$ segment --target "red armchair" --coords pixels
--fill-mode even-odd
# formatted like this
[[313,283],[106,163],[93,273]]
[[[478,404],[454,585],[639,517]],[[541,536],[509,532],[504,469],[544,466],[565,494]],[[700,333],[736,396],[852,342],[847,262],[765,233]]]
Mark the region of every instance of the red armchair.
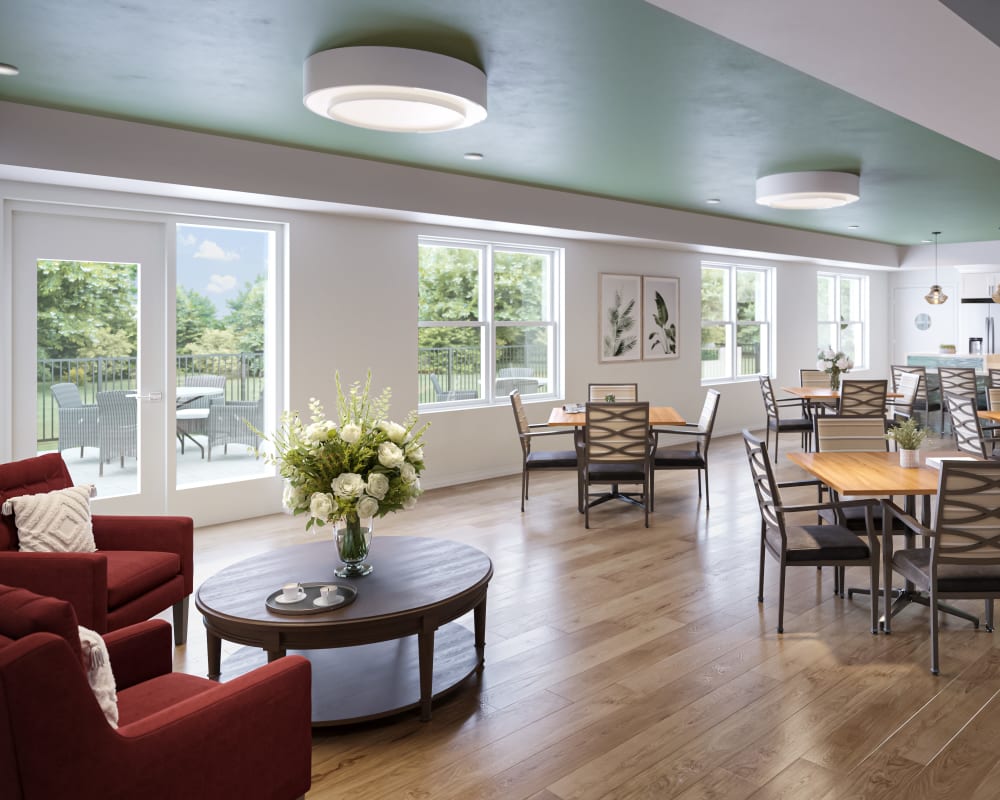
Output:
[[311,783],[310,662],[299,656],[287,656],[224,684],[171,671],[172,654],[169,623],[154,619],[104,635],[118,692],[119,729],[111,728],[91,691],[83,666],[76,618],[71,603],[0,585],[0,797],[23,800],[142,798],[148,800],[241,798],[245,800],[286,800],[304,796]]
[[[193,588],[193,523],[189,517],[93,515],[93,532],[98,551],[93,553],[45,553],[19,552],[14,517],[0,515],[0,583],[67,600],[74,606],[79,623],[102,634],[145,620],[173,606],[174,644],[185,644],[187,633],[188,601]],[[0,465],[0,503],[11,497],[68,488],[74,484],[60,453],[49,454]]]

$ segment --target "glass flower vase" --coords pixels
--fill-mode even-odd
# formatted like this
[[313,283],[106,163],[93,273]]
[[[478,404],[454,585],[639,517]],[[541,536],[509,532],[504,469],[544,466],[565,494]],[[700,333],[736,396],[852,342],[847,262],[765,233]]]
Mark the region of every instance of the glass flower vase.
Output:
[[335,521],[335,540],[338,556],[345,566],[335,571],[335,575],[346,578],[363,576],[373,572],[373,565],[364,563],[369,554],[373,530],[373,517],[360,517],[355,513]]
[[841,370],[836,367],[831,367],[830,372],[830,386],[833,391],[837,391],[840,389],[841,377]]

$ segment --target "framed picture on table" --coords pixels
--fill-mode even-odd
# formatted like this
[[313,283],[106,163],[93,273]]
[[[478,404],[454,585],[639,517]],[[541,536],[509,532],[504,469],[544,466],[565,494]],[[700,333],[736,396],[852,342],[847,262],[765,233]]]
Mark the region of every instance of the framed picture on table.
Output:
[[648,360],[670,359],[679,357],[678,339],[679,329],[679,278],[643,276],[642,281],[642,358]]
[[640,336],[640,307],[641,277],[636,275],[601,274],[599,300],[599,362],[611,362],[640,360],[642,355]]

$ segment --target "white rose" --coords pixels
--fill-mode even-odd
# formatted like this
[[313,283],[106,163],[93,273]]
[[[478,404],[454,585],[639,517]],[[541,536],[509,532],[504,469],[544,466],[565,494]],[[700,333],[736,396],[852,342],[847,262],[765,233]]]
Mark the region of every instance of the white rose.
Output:
[[847,370],[852,366],[850,360],[846,357],[843,356],[837,359],[836,364],[837,368],[841,370]]
[[295,510],[301,505],[303,498],[301,489],[286,483],[284,488],[282,501],[283,506],[291,510]]
[[422,462],[424,457],[423,447],[420,445],[414,445],[412,444],[406,447],[406,453],[407,459],[413,462],[419,461]]
[[832,348],[829,347],[822,351],[822,358],[827,360],[831,360],[835,357],[836,353]]
[[416,496],[410,496],[405,498],[402,504],[402,509],[407,510],[411,509],[416,506],[417,501]]
[[391,421],[383,420],[378,423],[377,427],[386,433],[389,439],[396,444],[401,444],[406,436],[406,430],[403,426]]
[[385,496],[389,489],[389,480],[387,476],[381,473],[374,473],[369,476],[367,487],[367,493],[378,500],[382,500]]
[[816,366],[817,370],[823,370],[825,371],[828,367],[828,363],[822,360],[818,360]]
[[387,468],[395,468],[400,466],[404,461],[404,454],[400,447],[391,442],[384,442],[379,446],[378,455],[379,464]]
[[306,439],[312,442],[320,442],[326,440],[330,431],[335,429],[335,423],[329,420],[325,420],[312,423],[305,427],[305,435]]
[[401,480],[406,484],[411,484],[415,483],[417,479],[417,475],[415,467],[409,463],[405,462],[399,466]]
[[353,473],[342,473],[332,481],[331,486],[336,497],[349,499],[357,497],[361,495],[365,488],[365,482],[359,474]]
[[360,426],[354,423],[351,423],[344,425],[340,432],[340,437],[349,444],[355,443],[360,439],[362,431]]
[[360,517],[372,517],[377,514],[379,507],[378,501],[373,497],[366,495],[359,500],[357,504],[357,512]]
[[312,517],[321,521],[327,521],[331,515],[334,507],[333,498],[328,494],[321,493],[317,492],[312,494],[310,501],[310,512]]

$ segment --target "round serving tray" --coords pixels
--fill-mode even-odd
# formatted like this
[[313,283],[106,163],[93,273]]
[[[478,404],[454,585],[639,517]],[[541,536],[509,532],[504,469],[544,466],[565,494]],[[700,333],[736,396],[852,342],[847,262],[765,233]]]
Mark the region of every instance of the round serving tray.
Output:
[[[279,602],[275,599],[282,594],[283,590],[279,589],[268,595],[265,602],[268,609],[274,612],[285,615],[301,615],[314,614],[335,611],[352,603],[357,598],[357,590],[351,585],[324,582],[302,583],[304,598],[294,603]],[[320,596],[320,589],[325,586],[336,586],[337,595],[343,598],[339,603],[328,605],[321,605],[316,603]]]

